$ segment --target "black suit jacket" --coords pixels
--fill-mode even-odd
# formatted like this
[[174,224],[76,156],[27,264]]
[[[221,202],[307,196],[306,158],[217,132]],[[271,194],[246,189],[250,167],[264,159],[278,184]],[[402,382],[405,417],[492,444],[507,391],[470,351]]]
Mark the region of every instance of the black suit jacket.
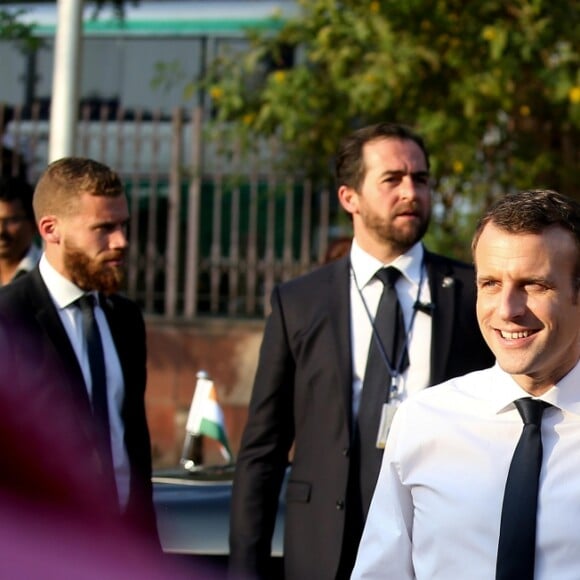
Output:
[[[93,473],[98,479],[100,466],[95,449],[89,400],[81,369],[67,334],[37,267],[11,284],[0,289],[0,328],[3,338],[0,350],[0,387],[21,394],[26,403],[22,418],[23,424],[34,425],[50,431],[51,441],[64,441],[73,461],[79,461],[78,469]],[[152,499],[150,438],[146,420],[144,399],[146,382],[146,337],[143,317],[134,303],[117,294],[100,300],[108,322],[123,371],[125,390],[121,413],[124,426],[124,441],[130,462],[131,477],[129,501],[123,519],[155,541],[157,537],[154,509]]]
[[[345,533],[357,535],[350,541],[358,545],[360,532],[345,528],[345,510],[350,500],[347,491],[350,458],[352,369],[350,311],[349,260],[348,256],[275,288],[272,295],[272,311],[265,329],[246,427],[243,436],[235,473],[230,535],[230,563],[233,571],[260,577],[269,577],[269,554],[278,498],[287,464],[288,453],[294,443],[293,460],[287,488],[284,549],[286,580],[320,580],[336,578]],[[481,337],[475,314],[475,278],[472,266],[426,252],[425,259],[434,310],[432,314],[431,384],[493,364],[493,357]],[[374,465],[361,475],[363,511],[366,515],[380,466],[382,451],[376,450]]]

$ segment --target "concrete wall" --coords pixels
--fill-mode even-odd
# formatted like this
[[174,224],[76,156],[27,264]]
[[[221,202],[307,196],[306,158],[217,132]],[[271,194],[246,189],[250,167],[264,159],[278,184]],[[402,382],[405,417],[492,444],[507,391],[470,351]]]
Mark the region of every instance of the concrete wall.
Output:
[[[233,452],[237,453],[243,428],[247,417],[247,408],[257,363],[264,325],[264,321],[256,321],[221,319],[204,319],[189,323],[168,323],[147,317],[148,349],[148,384],[146,402],[152,442],[154,467],[158,468],[178,465],[185,435],[185,425],[196,382],[196,373],[204,369],[214,381],[219,401],[224,411],[226,427]],[[204,459],[208,462],[221,462],[221,457],[217,445],[213,445],[211,441],[205,441],[204,446]]]

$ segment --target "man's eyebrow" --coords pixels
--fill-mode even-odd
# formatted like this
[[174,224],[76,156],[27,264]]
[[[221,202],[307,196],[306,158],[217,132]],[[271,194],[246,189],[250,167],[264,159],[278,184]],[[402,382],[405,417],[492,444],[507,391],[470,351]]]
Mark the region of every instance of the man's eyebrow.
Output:
[[397,170],[394,169],[390,170],[385,170],[380,176],[399,176],[410,175],[414,177],[429,177],[430,175],[429,170],[422,170],[413,172],[409,172],[405,170]]
[[104,219],[94,223],[92,227],[96,228],[101,227],[114,226],[119,225],[124,226],[128,226],[131,220],[130,217],[122,220],[110,219]]

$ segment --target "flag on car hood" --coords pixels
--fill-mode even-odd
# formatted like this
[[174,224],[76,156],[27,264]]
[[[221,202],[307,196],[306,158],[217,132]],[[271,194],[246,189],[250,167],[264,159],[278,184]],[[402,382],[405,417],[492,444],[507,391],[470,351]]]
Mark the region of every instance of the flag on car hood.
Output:
[[226,432],[223,412],[217,400],[216,391],[213,381],[208,378],[206,373],[200,372],[197,376],[196,386],[186,425],[186,430],[194,435],[203,435],[219,441],[222,455],[228,462],[233,459]]

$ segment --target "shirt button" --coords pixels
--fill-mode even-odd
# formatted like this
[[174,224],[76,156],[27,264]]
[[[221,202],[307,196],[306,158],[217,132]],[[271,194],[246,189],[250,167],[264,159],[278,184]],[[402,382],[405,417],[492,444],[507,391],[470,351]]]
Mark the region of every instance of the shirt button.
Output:
[[336,501],[336,509],[339,510],[343,510],[344,508],[344,501],[339,499],[339,500]]
[[351,450],[347,447],[345,447],[342,451],[342,455],[345,457],[349,457],[350,451]]

